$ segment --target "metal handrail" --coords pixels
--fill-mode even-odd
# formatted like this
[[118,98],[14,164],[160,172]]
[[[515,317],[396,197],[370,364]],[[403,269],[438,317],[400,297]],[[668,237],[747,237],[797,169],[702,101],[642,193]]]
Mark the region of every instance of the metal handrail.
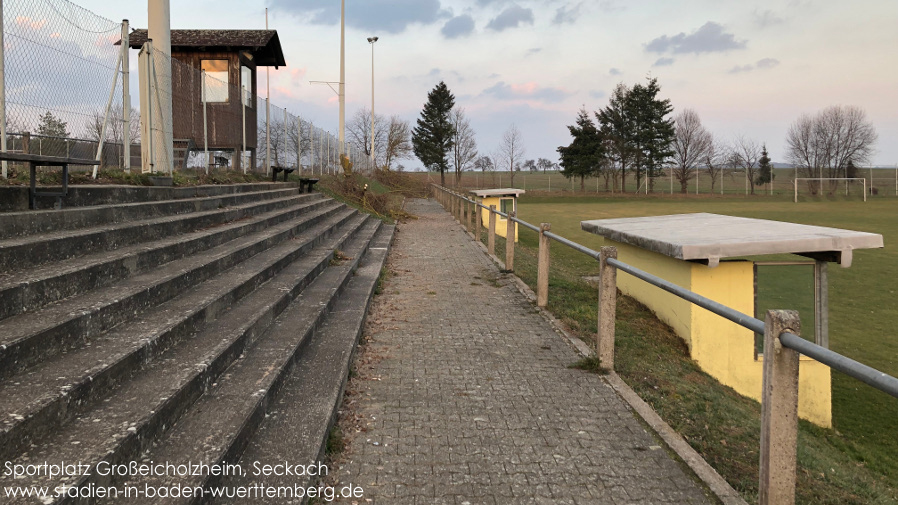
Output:
[[[898,379],[878,370],[788,332],[784,332],[779,337],[783,346],[794,350],[894,397],[898,398]],[[765,334],[765,322],[745,314],[644,271],[613,258],[607,258],[607,264],[733,322],[756,333]],[[553,233],[545,231],[543,235],[595,259],[600,259],[600,253],[596,251]],[[444,191],[507,218],[507,214],[490,208],[480,203],[436,185],[434,186]],[[513,221],[533,230],[539,232],[540,228],[514,217]]]

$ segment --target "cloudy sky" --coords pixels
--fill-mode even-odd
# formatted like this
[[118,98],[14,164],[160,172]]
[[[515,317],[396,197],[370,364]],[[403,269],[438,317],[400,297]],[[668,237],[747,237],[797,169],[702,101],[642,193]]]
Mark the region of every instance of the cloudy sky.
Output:
[[[767,143],[774,161],[784,160],[784,137],[789,124],[799,116],[837,103],[863,107],[880,135],[874,163],[894,166],[898,161],[898,70],[893,52],[898,45],[898,2],[887,0],[795,0],[791,1],[665,0],[346,0],[347,118],[360,107],[370,105],[371,48],[365,38],[375,35],[376,112],[415,120],[430,90],[443,79],[471,119],[481,152],[494,152],[504,131],[513,123],[523,132],[528,158],[546,157],[556,161],[556,147],[570,142],[565,125],[572,123],[581,105],[592,111],[605,106],[609,93],[619,81],[632,86],[650,75],[659,79],[663,97],[670,98],[676,110],[694,108],[711,131],[725,140],[742,134]],[[172,3],[172,28],[264,28],[267,6],[270,26],[279,32],[288,67],[272,73],[272,102],[336,132],[339,111],[334,93],[325,86],[311,85],[309,80],[336,81],[339,76],[339,0],[196,0]],[[111,19],[130,18],[133,27],[146,27],[146,10],[144,2],[110,2],[103,0],[78,0],[79,4]]]

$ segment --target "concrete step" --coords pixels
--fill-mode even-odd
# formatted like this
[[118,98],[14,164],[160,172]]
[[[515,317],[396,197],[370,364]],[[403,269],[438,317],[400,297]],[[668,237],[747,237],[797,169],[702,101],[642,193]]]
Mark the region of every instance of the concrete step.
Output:
[[[265,190],[298,187],[297,183],[252,183],[179,187],[161,187],[122,185],[80,185],[69,186],[68,193],[63,202],[64,208],[106,205],[110,204],[119,205],[136,202],[147,202],[235,194]],[[28,211],[28,187],[20,186],[0,187],[0,211]],[[36,202],[38,209],[54,209],[56,202],[56,197],[37,197]],[[62,188],[58,186],[42,186],[39,190],[58,192]]]
[[[165,437],[143,454],[142,460],[165,461],[180,464],[190,461],[205,461],[212,464],[224,461],[237,461],[247,444],[264,420],[266,411],[289,375],[299,357],[304,355],[307,344],[315,339],[320,326],[331,308],[349,295],[346,289],[355,278],[352,274],[365,253],[367,240],[355,240],[343,250],[352,258],[344,264],[329,268],[310,285],[277,320],[266,334],[239,360],[220,377],[215,385],[182,418]],[[172,484],[167,477],[142,476],[130,476],[120,484],[141,488]],[[206,476],[191,476],[177,479],[182,486],[197,486],[214,485],[216,480]],[[158,503],[158,499],[137,496],[133,503]],[[189,503],[189,499],[167,499],[164,503]],[[380,223],[374,223],[367,235],[371,236]],[[353,297],[358,304],[366,301]]]
[[62,261],[33,267],[25,271],[0,275],[0,319],[30,311],[56,301],[107,285],[151,268],[156,268],[165,263],[194,254],[250,233],[256,232],[294,218],[306,212],[313,212],[332,201],[316,196],[293,196],[279,201],[283,207],[218,226],[164,238],[148,244],[144,243],[130,245],[111,251],[104,251]]
[[[385,261],[394,231],[394,226],[384,226],[372,241],[370,250],[318,332],[302,353],[277,396],[272,400],[263,422],[238,461],[232,461],[247,470],[247,474],[226,476],[206,484],[232,488],[259,484],[261,478],[252,475],[253,465],[257,462],[261,465],[273,465],[288,462],[305,466],[314,465],[322,461],[329,433],[336,419],[355,349],[363,329],[368,307]],[[308,487],[315,484],[313,476],[272,476],[264,477],[265,485],[273,487]],[[255,497],[251,499],[244,499],[242,503],[265,504],[284,504],[284,498]],[[231,503],[229,499],[214,499],[213,503]]]
[[76,207],[59,210],[46,210],[0,213],[0,239],[37,234],[45,234],[63,230],[70,230],[106,224],[132,221],[185,213],[204,211],[291,196],[299,194],[299,189],[294,186],[272,189],[264,189],[245,192],[157,201],[143,201],[132,203],[115,203],[85,207]]
[[285,241],[337,213],[344,206],[335,202],[330,204],[280,224],[227,242],[199,254],[180,259],[110,285],[99,291],[84,293],[47,306],[43,309],[6,318],[0,325],[0,378],[24,369],[45,358],[84,344],[85,340],[103,332],[143,311],[175,296],[181,292],[269,248]]
[[[194,334],[202,334],[207,323],[223,317],[227,322],[211,328],[198,348],[206,352],[231,331],[253,320],[235,308],[253,305],[251,300],[261,297],[253,291],[274,276],[301,287],[311,281],[329,262],[332,250],[360,227],[364,218],[354,211],[346,210],[333,219],[305,233],[295,241],[289,241],[256,256],[204,283],[91,341],[90,345],[46,361],[0,384],[0,459],[11,458],[24,449],[27,458],[29,444],[38,443],[72,419],[82,420],[93,416],[84,413],[143,365],[158,360],[190,371],[202,361],[166,358],[166,352],[182,343],[195,341]],[[152,381],[163,387],[169,387],[173,372],[153,377]],[[280,283],[268,282],[266,290],[282,297],[285,292]],[[159,397],[143,393],[129,399],[126,403]],[[302,257],[304,262],[293,262]]]
[[85,228],[58,231],[45,234],[11,238],[0,241],[0,272],[10,272],[29,269],[36,265],[51,262],[56,262],[98,251],[109,251],[132,244],[147,242],[194,231],[274,210],[294,202],[321,198],[315,194],[289,196],[272,200],[246,203],[232,207],[119,223],[106,224]]
[[[265,330],[296,296],[320,289],[322,283],[333,285],[333,275],[325,275],[334,270],[344,270],[346,266],[329,266],[335,248],[351,251],[367,242],[378,223],[363,216],[357,216],[335,233],[331,239],[288,267],[271,281],[263,285],[189,338],[174,346],[109,395],[94,401],[92,407],[14,461],[70,461],[74,458],[89,465],[95,465],[102,461],[113,463],[133,461],[140,452],[162,442],[161,436],[173,426],[179,427],[178,419],[199,410],[209,413],[214,417],[227,416],[233,409],[231,405],[224,405],[210,412],[201,406],[208,390],[215,390],[233,381],[231,372],[242,363],[253,363],[260,343],[270,339]],[[51,483],[83,486],[116,484],[119,479],[107,478],[94,472],[90,477]],[[270,364],[266,366],[250,365],[254,372],[264,378],[277,372]],[[45,479],[20,479],[15,483],[20,486],[44,480],[41,485],[52,485]],[[309,307],[319,312],[327,306],[327,300],[322,298],[321,303]],[[242,383],[244,387],[256,391],[257,383]],[[307,333],[304,329],[293,327],[291,333]],[[266,357],[276,360],[283,357],[264,353]],[[328,287],[324,291],[333,296],[335,289]],[[198,440],[207,440],[210,434],[202,434]]]

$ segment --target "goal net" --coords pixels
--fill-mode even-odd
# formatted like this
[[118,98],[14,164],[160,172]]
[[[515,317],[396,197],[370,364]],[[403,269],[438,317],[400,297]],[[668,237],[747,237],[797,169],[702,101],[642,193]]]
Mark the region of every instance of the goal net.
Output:
[[794,202],[798,203],[798,198],[800,194],[806,196],[835,196],[839,195],[850,196],[853,194],[862,196],[864,201],[866,201],[867,195],[867,180],[864,178],[797,178],[793,180],[794,192]]

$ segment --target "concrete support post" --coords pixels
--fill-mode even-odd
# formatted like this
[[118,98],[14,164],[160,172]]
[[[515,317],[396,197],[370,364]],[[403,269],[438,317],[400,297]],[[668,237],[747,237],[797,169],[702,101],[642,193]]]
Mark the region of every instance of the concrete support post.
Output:
[[544,234],[552,229],[550,223],[541,223],[539,237],[538,261],[537,284],[537,305],[540,307],[546,307],[548,299],[549,269],[550,265],[549,238]]
[[791,505],[795,503],[798,407],[799,352],[782,346],[779,336],[785,332],[800,335],[800,323],[797,311],[769,310],[766,315],[765,323],[761,431],[760,438],[759,505]]
[[489,208],[490,211],[489,216],[488,241],[488,253],[491,255],[495,255],[495,243],[496,221],[496,213],[495,215],[496,205],[490,205]]
[[482,207],[475,203],[475,217],[474,230],[475,239],[478,243],[481,241],[482,219]]
[[471,233],[475,232],[474,210],[475,204],[472,202],[468,202],[467,207],[468,227]]
[[598,314],[596,351],[601,367],[609,371],[614,369],[615,326],[616,308],[616,269],[607,263],[608,258],[617,259],[617,248],[606,246],[600,249],[600,278],[598,298]]
[[816,260],[815,265],[815,339],[817,344],[825,348],[829,349],[828,316],[828,263],[825,261]]
[[511,219],[517,215],[513,210],[508,213],[506,232],[506,258],[505,262],[507,271],[512,272],[514,268],[515,238],[516,223]]

